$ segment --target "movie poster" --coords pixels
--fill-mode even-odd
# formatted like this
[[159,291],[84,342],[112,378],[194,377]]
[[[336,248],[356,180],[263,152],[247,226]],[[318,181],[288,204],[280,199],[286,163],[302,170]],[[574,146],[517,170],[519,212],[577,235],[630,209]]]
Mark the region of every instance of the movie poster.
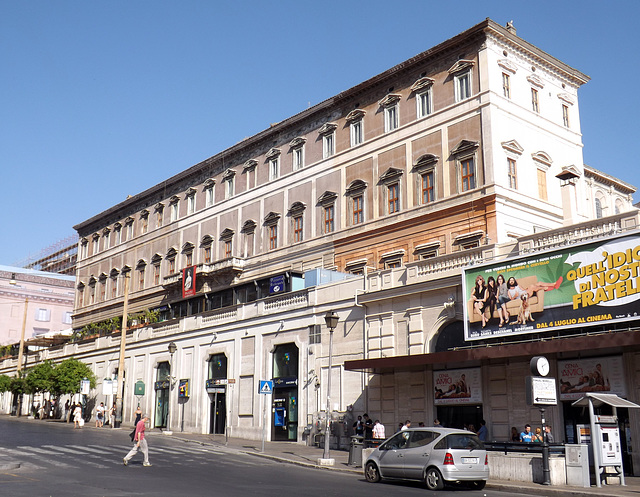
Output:
[[626,388],[624,378],[623,361],[621,356],[612,356],[586,359],[564,360],[558,360],[558,367],[560,400],[575,400],[583,397],[585,392],[595,392],[616,394],[622,397],[626,397]]
[[507,335],[529,334],[568,328],[581,328],[609,323],[615,323],[638,319],[640,302],[640,235],[604,239],[599,242],[572,246],[560,250],[536,253],[530,257],[505,260],[495,264],[465,268],[463,277],[465,340],[476,340]]
[[440,405],[473,404],[482,403],[481,368],[468,368],[462,369],[438,371],[433,371],[434,393],[434,405]]
[[195,296],[196,292],[196,280],[195,282],[196,274],[196,266],[190,266],[183,269],[182,288],[182,294],[183,298],[191,296]]

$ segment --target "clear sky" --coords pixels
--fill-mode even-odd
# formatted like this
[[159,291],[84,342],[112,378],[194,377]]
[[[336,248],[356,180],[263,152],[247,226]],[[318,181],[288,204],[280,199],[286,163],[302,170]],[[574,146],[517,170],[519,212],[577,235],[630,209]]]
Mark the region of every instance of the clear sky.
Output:
[[73,226],[264,129],[361,82],[473,26],[488,17],[503,25],[512,19],[519,36],[592,78],[579,92],[585,163],[640,188],[640,170],[635,143],[639,132],[640,102],[635,86],[640,79],[638,20],[640,16],[640,0],[566,1],[378,1],[273,1],[116,0],[102,1],[0,0],[0,213],[0,264],[12,265],[73,234]]

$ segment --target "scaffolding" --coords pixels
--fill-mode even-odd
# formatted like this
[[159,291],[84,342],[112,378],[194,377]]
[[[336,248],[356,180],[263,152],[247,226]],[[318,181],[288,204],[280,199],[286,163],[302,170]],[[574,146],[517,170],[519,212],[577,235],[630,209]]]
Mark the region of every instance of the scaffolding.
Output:
[[45,248],[34,256],[30,256],[15,265],[18,267],[68,275],[74,275],[77,261],[78,241],[78,236],[75,234],[58,241]]

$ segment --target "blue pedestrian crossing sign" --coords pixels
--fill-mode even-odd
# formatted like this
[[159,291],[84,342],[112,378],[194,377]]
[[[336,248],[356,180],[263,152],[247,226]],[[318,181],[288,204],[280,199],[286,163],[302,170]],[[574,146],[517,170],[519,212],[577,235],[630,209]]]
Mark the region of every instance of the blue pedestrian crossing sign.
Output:
[[273,381],[269,380],[260,380],[259,383],[259,394],[272,394],[273,390]]

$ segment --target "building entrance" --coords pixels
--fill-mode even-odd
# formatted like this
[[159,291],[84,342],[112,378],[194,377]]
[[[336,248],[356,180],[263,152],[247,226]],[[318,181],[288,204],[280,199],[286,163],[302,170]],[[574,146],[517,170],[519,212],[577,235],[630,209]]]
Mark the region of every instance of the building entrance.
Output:
[[294,343],[277,346],[273,355],[273,379],[274,385],[272,399],[272,440],[283,441],[297,441],[298,429],[298,348]]
[[226,429],[226,409],[227,359],[225,354],[221,353],[211,355],[209,360],[207,388],[211,403],[210,407],[209,434],[224,434]]
[[212,399],[211,404],[210,421],[209,434],[224,434],[226,425],[226,393],[215,393],[211,394]]
[[154,425],[157,428],[166,428],[169,400],[170,384],[169,375],[170,367],[168,362],[158,363],[158,365],[154,387],[156,395]]
[[[482,405],[465,405],[461,406],[437,406],[437,417],[444,427],[460,429],[473,425],[474,430],[477,432],[480,426],[480,422],[483,418],[482,409]],[[433,420],[429,420],[430,421],[424,424],[431,425]]]

